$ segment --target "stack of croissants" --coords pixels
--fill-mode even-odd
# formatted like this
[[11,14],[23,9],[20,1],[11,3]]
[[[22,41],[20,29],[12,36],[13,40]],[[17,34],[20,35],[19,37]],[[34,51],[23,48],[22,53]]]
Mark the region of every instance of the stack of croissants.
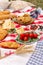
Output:
[[8,19],[12,18],[11,19],[17,16],[13,14],[9,11],[7,10],[3,11],[0,11],[0,24],[2,24],[4,20]]

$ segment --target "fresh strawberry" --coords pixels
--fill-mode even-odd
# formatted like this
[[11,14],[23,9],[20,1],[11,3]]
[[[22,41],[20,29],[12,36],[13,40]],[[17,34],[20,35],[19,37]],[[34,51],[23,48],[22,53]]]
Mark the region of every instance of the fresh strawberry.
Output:
[[29,33],[26,33],[25,36],[29,37]]
[[24,37],[24,41],[27,41],[28,39],[28,37]]
[[29,36],[31,38],[33,38],[33,33],[30,33]]
[[20,34],[20,39],[23,40],[25,35],[26,34]]
[[35,32],[33,35],[34,38],[37,38],[38,36]]

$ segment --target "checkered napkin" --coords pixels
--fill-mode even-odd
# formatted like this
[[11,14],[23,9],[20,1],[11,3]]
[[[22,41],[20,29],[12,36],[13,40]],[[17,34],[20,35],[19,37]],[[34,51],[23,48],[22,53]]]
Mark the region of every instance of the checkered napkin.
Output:
[[29,60],[26,65],[43,65],[43,41],[39,41],[36,46],[35,52],[34,52]]

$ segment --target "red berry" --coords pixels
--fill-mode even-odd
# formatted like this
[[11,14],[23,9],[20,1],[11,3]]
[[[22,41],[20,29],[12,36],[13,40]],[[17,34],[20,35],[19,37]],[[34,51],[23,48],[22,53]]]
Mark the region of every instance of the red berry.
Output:
[[24,41],[27,41],[28,39],[28,37],[24,37]]
[[23,40],[25,35],[26,34],[20,34],[20,39]]
[[26,33],[25,36],[29,37],[29,33]]
[[33,38],[33,33],[30,33],[29,36],[31,38]]
[[35,32],[33,35],[34,38],[37,38],[38,36]]

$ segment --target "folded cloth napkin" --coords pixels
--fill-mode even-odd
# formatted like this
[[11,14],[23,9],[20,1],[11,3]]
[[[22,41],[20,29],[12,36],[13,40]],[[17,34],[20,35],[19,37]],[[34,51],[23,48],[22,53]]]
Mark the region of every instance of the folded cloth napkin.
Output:
[[43,65],[43,41],[39,41],[36,46],[35,52],[33,53],[26,65]]

